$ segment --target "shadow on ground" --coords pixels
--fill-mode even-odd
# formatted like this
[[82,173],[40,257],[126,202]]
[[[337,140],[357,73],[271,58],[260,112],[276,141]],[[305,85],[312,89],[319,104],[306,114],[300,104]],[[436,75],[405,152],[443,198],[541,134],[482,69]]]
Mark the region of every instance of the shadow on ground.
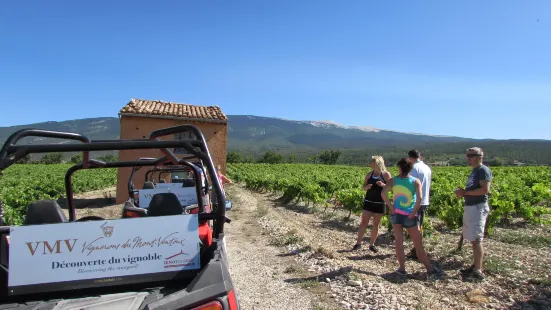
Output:
[[[75,209],[96,208],[101,208],[109,206],[116,205],[116,198],[98,198],[82,199],[73,199],[74,203]],[[66,198],[62,197],[57,200],[57,202],[61,207],[63,209],[68,209],[68,202]]]
[[379,254],[375,255],[365,254],[364,255],[350,256],[346,257],[350,260],[358,261],[361,260],[382,260],[393,257],[395,256],[392,254]]
[[295,256],[299,254],[300,253],[311,251],[313,251],[313,248],[309,245],[303,247],[292,251],[287,253],[277,254],[277,256],[282,257],[286,257]]
[[533,309],[551,309],[551,285],[540,284],[534,287],[534,291],[530,294],[526,300],[516,300],[514,304],[513,303],[513,308],[518,309],[525,309],[530,307]]

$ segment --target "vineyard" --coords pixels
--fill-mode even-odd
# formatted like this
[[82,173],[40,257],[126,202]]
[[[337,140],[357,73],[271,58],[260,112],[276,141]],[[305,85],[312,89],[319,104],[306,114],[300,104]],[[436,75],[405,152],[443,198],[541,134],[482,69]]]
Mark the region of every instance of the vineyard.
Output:
[[[364,193],[360,188],[367,169],[362,167],[301,164],[240,164],[228,164],[228,175],[235,181],[244,184],[247,188],[258,191],[267,191],[280,194],[286,202],[304,202],[308,207],[321,206],[326,210],[332,207],[341,207],[348,211],[349,216],[361,213]],[[491,191],[490,200],[492,211],[488,220],[488,232],[491,233],[493,226],[511,223],[513,218],[521,218],[530,223],[551,224],[551,174],[547,167],[492,167],[494,178]],[[65,198],[64,176],[71,164],[37,165],[15,165],[6,170],[0,178],[0,195],[4,208],[4,221],[9,225],[21,224],[26,206],[36,200]],[[470,167],[434,167],[430,199],[429,215],[442,220],[448,228],[453,229],[461,227],[463,207],[462,200],[455,197],[454,190],[459,186],[463,186],[470,171]],[[73,191],[77,193],[105,188],[113,185],[117,182],[115,169],[79,170],[73,177]],[[393,167],[388,169],[393,176],[397,174],[397,168]]]
[[[281,194],[285,202],[303,202],[308,206],[322,206],[326,211],[329,206],[345,208],[348,212],[348,218],[353,214],[361,214],[365,191],[361,190],[363,179],[369,168],[346,166],[338,166],[303,164],[247,164],[228,164],[228,174],[233,181],[244,184],[247,188],[258,191],[266,191]],[[490,197],[491,212],[488,221],[488,234],[497,225],[508,225],[515,218],[521,218],[530,223],[547,224],[551,223],[551,173],[547,167],[491,167],[494,176]],[[454,190],[459,186],[464,186],[471,169],[470,167],[433,167],[432,185],[430,191],[430,207],[427,214],[444,222],[449,229],[456,229],[462,226],[463,200],[455,197]],[[397,175],[397,167],[390,167],[389,171],[393,176]],[[392,192],[389,197],[392,200]]]
[[[0,177],[0,199],[3,204],[3,214],[5,225],[20,225],[27,206],[34,201],[44,199],[56,199],[66,196],[64,181],[65,174],[72,164],[54,164],[50,165],[34,164],[27,164],[25,165],[14,165],[3,171],[4,175]],[[116,169],[90,169],[76,172],[72,178],[73,189],[74,193],[78,193],[105,188],[116,184],[117,180]]]

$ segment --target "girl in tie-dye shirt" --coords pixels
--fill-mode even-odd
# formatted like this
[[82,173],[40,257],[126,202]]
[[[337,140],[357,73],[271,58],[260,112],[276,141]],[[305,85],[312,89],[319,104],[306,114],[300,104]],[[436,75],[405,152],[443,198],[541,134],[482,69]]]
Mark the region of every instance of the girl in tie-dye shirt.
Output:
[[404,177],[396,177],[393,184],[392,191],[394,195],[393,207],[395,213],[403,215],[408,216],[413,213],[417,200],[421,201],[421,199],[417,199],[416,186],[419,181],[418,179],[411,176]]
[[[390,211],[390,221],[393,225],[396,254],[399,265],[398,274],[406,275],[405,264],[405,257],[403,243],[403,228],[406,228],[414,244],[416,252],[418,257],[425,266],[430,277],[442,275],[443,271],[431,265],[423,248],[421,234],[418,226],[419,222],[417,211],[419,210],[422,199],[422,188],[420,180],[413,177],[409,174],[414,165],[406,158],[402,158],[397,164],[399,171],[399,175],[390,179],[386,184],[381,193],[382,197]],[[388,191],[393,191],[394,199],[392,205],[387,196]]]

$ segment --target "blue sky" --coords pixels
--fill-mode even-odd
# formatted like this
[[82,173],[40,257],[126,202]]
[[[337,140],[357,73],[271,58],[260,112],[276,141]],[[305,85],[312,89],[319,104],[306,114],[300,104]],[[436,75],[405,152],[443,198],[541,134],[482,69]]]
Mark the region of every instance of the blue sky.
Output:
[[[50,1],[5,1],[0,6],[0,126],[115,115],[132,98],[153,99],[202,105],[219,105],[226,114],[243,114],[303,120],[330,120],[346,125],[359,125],[410,132],[482,138],[536,138],[551,139],[551,1],[259,1]],[[91,104],[93,109],[80,108],[79,104]]]

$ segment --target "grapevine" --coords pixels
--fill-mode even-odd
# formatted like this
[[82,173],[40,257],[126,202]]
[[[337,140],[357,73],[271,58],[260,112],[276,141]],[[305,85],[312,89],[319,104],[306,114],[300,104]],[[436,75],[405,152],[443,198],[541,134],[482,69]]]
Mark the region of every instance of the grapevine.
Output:
[[[21,225],[27,206],[36,200],[49,199],[57,200],[61,197],[65,197],[66,193],[64,183],[64,177],[67,171],[72,165],[68,164],[55,164],[51,165],[31,164],[24,165],[13,165],[4,171],[4,176],[0,177],[0,200],[3,202],[4,220],[5,225]],[[72,178],[73,192],[77,193],[105,188],[116,184],[117,180],[116,169],[92,169],[88,170],[82,170],[75,173]]]
[[[349,166],[304,164],[266,164],[236,163],[227,165],[229,176],[250,189],[281,193],[286,202],[303,202],[307,205],[332,202],[341,206],[351,214],[361,214],[364,192],[361,188],[365,174],[369,172],[369,168]],[[550,223],[551,207],[551,175],[547,167],[491,167],[494,176],[489,200],[491,212],[487,222],[487,230],[490,234],[496,225],[508,225],[514,217],[520,217],[531,223]],[[430,191],[430,206],[427,214],[441,219],[450,230],[462,227],[463,200],[455,197],[454,190],[460,186],[465,187],[466,179],[471,171],[471,167],[432,167],[432,185]],[[393,176],[397,175],[397,167],[389,167],[389,171]]]

